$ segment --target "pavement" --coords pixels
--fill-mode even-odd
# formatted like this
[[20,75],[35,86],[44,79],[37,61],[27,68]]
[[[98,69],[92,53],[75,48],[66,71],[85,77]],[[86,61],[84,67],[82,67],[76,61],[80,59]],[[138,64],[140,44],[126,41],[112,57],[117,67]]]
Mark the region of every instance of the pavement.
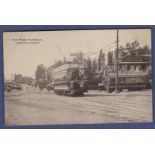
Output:
[[130,92],[112,93],[109,94],[106,92],[95,90],[90,91],[83,96],[79,97],[73,97],[61,96],[57,95],[52,92],[43,91],[43,92],[31,87],[27,87],[22,91],[13,91],[9,93],[5,93],[5,125],[36,125],[59,124],[84,124],[113,123],[148,122],[152,122],[153,118],[152,117],[152,90],[134,91]]

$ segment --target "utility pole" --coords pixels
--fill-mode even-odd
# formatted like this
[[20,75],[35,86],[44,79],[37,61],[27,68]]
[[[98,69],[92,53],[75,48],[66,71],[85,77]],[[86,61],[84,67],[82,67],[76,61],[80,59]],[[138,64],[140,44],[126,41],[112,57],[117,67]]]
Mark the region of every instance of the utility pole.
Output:
[[119,48],[118,50],[119,46],[119,32],[117,29],[117,35],[116,46],[117,44],[116,49],[116,60],[115,58],[116,64],[116,81],[115,92],[118,93],[119,93],[118,86],[118,56]]

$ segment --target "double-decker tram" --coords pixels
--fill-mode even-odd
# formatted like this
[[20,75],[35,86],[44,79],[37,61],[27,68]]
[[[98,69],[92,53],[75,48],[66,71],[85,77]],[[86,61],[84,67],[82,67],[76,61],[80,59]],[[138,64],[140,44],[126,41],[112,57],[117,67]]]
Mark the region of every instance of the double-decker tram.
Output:
[[103,86],[101,87],[109,92],[113,92],[115,90],[116,86],[116,77],[117,79],[118,81],[118,87],[119,91],[122,91],[123,89],[134,90],[138,90],[145,89],[147,85],[148,81],[148,73],[144,71],[139,71],[123,70],[119,70],[118,73],[118,78],[116,74],[116,69],[115,71],[114,67],[107,67],[104,71],[102,77],[102,82],[98,85]]
[[83,95],[83,93],[88,91],[87,86],[87,80],[85,80],[84,74],[85,70],[84,65],[79,63],[69,62],[67,62],[57,67],[53,70],[53,74],[54,78],[53,77],[54,87],[54,92],[57,94],[61,95],[74,96]]
[[[118,80],[118,88],[121,92],[123,89],[134,90],[141,90],[146,88],[147,82],[147,74],[145,73],[130,74],[126,73],[121,73],[120,75],[119,73]],[[104,88],[108,90],[108,92],[113,92],[115,90],[116,84],[116,73],[109,73],[103,80],[103,84]]]

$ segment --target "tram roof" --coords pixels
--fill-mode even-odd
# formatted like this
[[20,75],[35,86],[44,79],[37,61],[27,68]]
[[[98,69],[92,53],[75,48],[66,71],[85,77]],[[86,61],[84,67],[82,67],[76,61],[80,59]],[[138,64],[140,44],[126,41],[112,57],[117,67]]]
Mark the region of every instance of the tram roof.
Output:
[[60,65],[60,66],[55,68],[54,71],[55,72],[65,71],[65,70],[73,68],[81,68],[79,69],[85,68],[84,65],[85,64],[73,62],[72,63],[70,62],[65,62],[64,64]]

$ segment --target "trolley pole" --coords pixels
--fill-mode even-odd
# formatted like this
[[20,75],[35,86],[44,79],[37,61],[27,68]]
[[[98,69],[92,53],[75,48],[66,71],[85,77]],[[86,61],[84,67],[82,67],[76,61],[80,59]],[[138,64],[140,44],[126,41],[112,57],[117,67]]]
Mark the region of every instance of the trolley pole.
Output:
[[118,56],[119,48],[118,50],[119,46],[119,32],[117,29],[117,36],[116,45],[117,43],[116,52],[116,60],[115,58],[116,64],[116,81],[115,92],[118,93],[119,93],[118,86]]

